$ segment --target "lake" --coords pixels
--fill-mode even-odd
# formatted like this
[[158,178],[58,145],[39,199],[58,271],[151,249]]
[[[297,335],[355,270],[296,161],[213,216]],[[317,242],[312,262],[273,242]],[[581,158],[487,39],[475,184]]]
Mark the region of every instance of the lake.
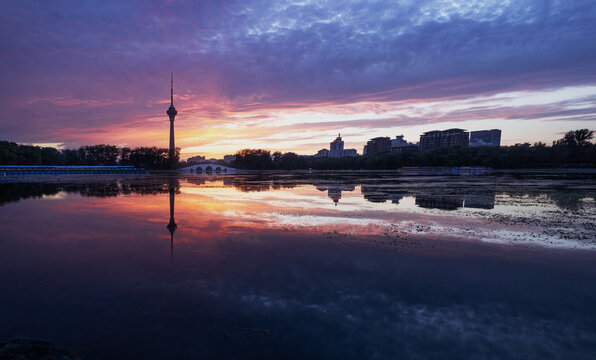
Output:
[[0,342],[18,336],[41,338],[62,346],[83,359],[392,359],[596,359],[596,178],[486,176],[482,177],[398,177],[390,173],[354,173],[289,173],[179,176],[167,174],[57,178],[21,183],[0,183]]

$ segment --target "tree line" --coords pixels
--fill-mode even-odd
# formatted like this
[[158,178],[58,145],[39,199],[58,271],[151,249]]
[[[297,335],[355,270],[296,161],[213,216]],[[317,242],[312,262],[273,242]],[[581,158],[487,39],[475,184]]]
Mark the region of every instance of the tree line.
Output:
[[298,155],[292,152],[285,153],[277,152],[272,153],[262,149],[244,149],[236,153],[236,159],[232,164],[235,168],[257,170],[289,170],[306,169],[329,170],[353,170],[366,169],[371,170],[394,169],[406,166],[484,166],[496,169],[543,168],[551,168],[564,166],[575,167],[596,167],[596,145],[590,142],[593,137],[593,132],[587,129],[580,129],[566,133],[562,139],[553,142],[552,147],[540,142],[532,144],[528,143],[497,147],[486,146],[482,147],[448,147],[423,151],[418,150],[383,153],[375,156],[362,156],[338,158],[303,156]]
[[[593,138],[593,132],[588,129],[580,129],[574,131],[570,131],[550,146],[540,142],[532,144],[527,143],[498,147],[449,147],[422,151],[418,150],[394,152],[390,152],[374,156],[362,156],[338,158],[303,156],[290,152],[284,153],[258,149],[246,149],[238,151],[231,165],[240,169],[263,170],[287,170],[310,169],[324,170],[395,169],[405,166],[485,166],[497,169],[510,168],[543,168],[567,166],[580,167],[596,167],[596,145],[589,141]],[[88,165],[128,165],[149,169],[166,169],[178,167],[180,149],[176,148],[175,159],[170,162],[168,148],[148,147],[131,148],[105,144],[60,150],[53,148],[18,144],[6,141],[0,141],[0,165]]]
[[176,166],[179,160],[180,149],[176,149],[175,158],[170,162],[168,148],[142,147],[133,148],[102,144],[89,146],[82,146],[77,149],[69,149],[59,150],[52,147],[44,147],[29,145],[24,145],[6,141],[0,141],[0,165],[24,165],[73,166],[94,166],[103,165],[108,166],[123,165],[130,165],[141,168],[152,169],[168,169]]

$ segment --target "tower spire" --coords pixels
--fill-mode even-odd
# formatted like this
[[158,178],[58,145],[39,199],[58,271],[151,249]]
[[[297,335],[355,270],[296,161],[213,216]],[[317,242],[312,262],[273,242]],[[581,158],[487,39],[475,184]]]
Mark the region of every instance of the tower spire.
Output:
[[173,106],[173,72],[171,72],[171,106]]

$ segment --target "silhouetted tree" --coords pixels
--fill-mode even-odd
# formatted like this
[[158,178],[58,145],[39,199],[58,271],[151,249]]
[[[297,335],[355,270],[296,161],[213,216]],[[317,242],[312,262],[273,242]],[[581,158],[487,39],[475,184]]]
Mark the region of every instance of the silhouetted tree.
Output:
[[577,129],[579,130],[571,131],[567,132],[563,138],[553,143],[553,145],[562,145],[570,147],[574,147],[578,146],[579,147],[588,145],[593,137],[593,132],[588,129]]
[[61,151],[63,159],[63,163],[64,165],[73,166],[81,165],[81,160],[79,156],[79,152],[77,150],[69,149],[65,149]]
[[130,158],[132,151],[131,149],[127,147],[122,147],[124,148],[120,148],[119,153],[119,165],[131,165]]
[[234,166],[239,168],[246,169],[254,169],[258,170],[271,169],[273,164],[270,153],[269,151],[260,149],[244,149],[236,152],[236,158],[233,163]]
[[304,157],[298,155],[292,152],[289,152],[282,155],[279,160],[279,168],[284,170],[303,169],[307,166]]
[[63,165],[64,161],[64,159],[61,153],[61,152],[54,148],[48,147],[44,147],[40,149],[41,161],[41,165]]
[[282,153],[278,151],[277,151],[273,153],[271,157],[272,157],[273,166],[275,169],[279,169],[280,167],[280,163],[282,155]]
[[4,141],[0,141],[0,164],[8,165],[12,165],[19,164],[20,150],[19,145],[13,142]]
[[169,154],[169,150],[167,148],[147,147],[139,147],[132,150],[130,154],[130,163],[136,167],[139,167],[153,169],[165,169],[170,167],[170,163],[168,158]]
[[99,165],[112,166],[117,164],[118,157],[119,153],[118,147],[114,145],[108,145],[100,144],[102,145],[84,146],[79,147],[79,156],[84,164],[89,165]]
[[[22,145],[6,141],[0,141],[0,164],[5,165],[67,165],[71,166],[82,165],[132,165],[152,169],[164,169],[171,168],[172,164],[168,158],[168,150],[163,148],[151,147],[143,147],[132,149],[127,147],[119,148],[114,145],[104,145],[82,146],[78,150],[70,149],[65,149],[60,151],[54,148],[25,145]],[[175,159],[174,165],[178,163],[180,149],[176,148]]]
[[[395,169],[405,166],[486,166],[494,168],[514,168],[574,166],[595,167],[596,145],[590,142],[593,137],[593,132],[587,129],[580,129],[566,133],[562,139],[553,142],[553,146],[547,146],[543,142],[518,144],[513,146],[491,147],[451,147],[421,151],[417,150],[413,151],[391,152],[374,156],[362,156],[339,158],[323,158],[297,155],[291,152],[286,153],[276,152],[271,155],[269,151],[261,149],[245,149],[237,152],[232,166],[239,168],[260,170],[269,169],[282,169],[286,170],[305,169],[337,170],[342,169]],[[0,165],[114,165],[118,163],[122,165],[132,165],[149,169],[166,169],[182,165],[178,162],[180,149],[177,147],[174,164],[168,159],[168,149],[155,147],[121,148],[111,145],[82,146],[77,150],[68,149],[60,151],[51,148],[17,144],[12,142],[0,141]]]

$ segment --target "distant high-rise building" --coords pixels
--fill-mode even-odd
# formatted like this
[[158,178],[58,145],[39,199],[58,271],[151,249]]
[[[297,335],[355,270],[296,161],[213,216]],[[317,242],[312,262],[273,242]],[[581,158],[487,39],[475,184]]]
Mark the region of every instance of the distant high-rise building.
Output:
[[223,160],[223,161],[227,163],[231,163],[231,162],[236,160],[236,155],[224,155]]
[[500,146],[501,136],[501,130],[497,129],[492,129],[491,130],[471,131],[470,135],[469,147],[488,146]]
[[338,136],[335,140],[330,143],[330,150],[324,149],[319,150],[315,157],[329,157],[336,158],[358,156],[356,149],[344,149],[344,143],[339,133]]
[[205,162],[206,160],[205,156],[195,156],[187,159],[187,163],[198,163]]
[[391,148],[396,147],[408,145],[408,142],[405,140],[403,135],[399,135],[401,136],[396,136],[396,138],[391,140]]
[[173,73],[171,73],[171,104],[169,108],[166,113],[169,117],[170,121],[170,127],[169,150],[169,157],[170,161],[173,161],[175,155],[175,151],[174,128],[174,119],[177,114],[177,110],[175,108],[173,104]]
[[383,153],[390,151],[392,143],[389,137],[377,137],[368,141],[363,150],[363,155],[375,155]]
[[318,157],[329,157],[329,152],[331,152],[327,149],[321,149],[313,156]]
[[391,146],[390,151],[394,152],[396,151],[411,150],[418,149],[418,144],[411,143],[404,140],[404,135],[399,135],[401,136],[396,136],[396,138],[391,140]]
[[420,149],[423,150],[439,148],[443,147],[456,146],[468,146],[469,142],[469,133],[462,129],[452,128],[454,129],[450,129],[442,131],[437,130],[424,133],[420,136]]
[[343,151],[344,147],[344,143],[342,139],[340,134],[338,134],[338,136],[335,140],[330,143],[330,152],[339,152]]

